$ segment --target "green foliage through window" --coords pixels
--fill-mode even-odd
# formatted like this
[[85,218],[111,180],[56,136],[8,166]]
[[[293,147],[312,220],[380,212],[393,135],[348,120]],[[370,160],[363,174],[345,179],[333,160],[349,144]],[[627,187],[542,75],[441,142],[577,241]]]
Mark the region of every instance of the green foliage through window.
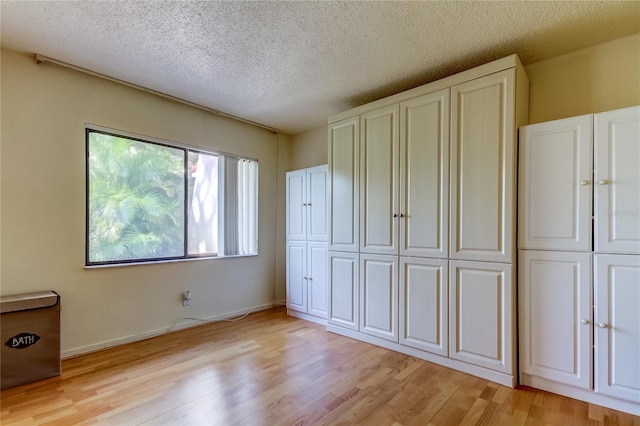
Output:
[[[224,185],[224,174],[218,174],[218,158],[222,156],[130,138],[87,128],[87,265],[218,255],[218,226],[231,226],[231,241],[237,238],[234,234],[246,229],[257,229],[257,162],[227,156],[227,163],[234,164],[248,161],[256,167],[253,181],[230,179],[222,194],[243,194],[251,194],[256,203],[228,223],[219,224],[218,209],[224,207],[225,199],[218,199],[219,186]],[[245,250],[229,254],[257,254],[257,235],[254,231],[254,237]],[[250,217],[248,224],[240,223]]]

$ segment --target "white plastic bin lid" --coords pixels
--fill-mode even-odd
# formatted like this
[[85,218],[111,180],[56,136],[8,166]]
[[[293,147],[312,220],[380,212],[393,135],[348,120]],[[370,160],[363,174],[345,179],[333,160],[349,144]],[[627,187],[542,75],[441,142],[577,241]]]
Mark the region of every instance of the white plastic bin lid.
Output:
[[55,306],[59,303],[60,295],[53,291],[44,291],[42,292],[37,292],[21,294],[17,295],[5,296],[0,297],[0,313],[6,313],[18,311],[42,308],[46,308]]

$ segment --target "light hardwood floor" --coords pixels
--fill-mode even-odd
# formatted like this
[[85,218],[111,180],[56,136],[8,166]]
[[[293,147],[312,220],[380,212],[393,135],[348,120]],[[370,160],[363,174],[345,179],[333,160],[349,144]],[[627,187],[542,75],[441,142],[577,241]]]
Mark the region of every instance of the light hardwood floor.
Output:
[[515,390],[404,355],[327,332],[324,327],[287,316],[284,307],[253,314],[239,321],[210,324],[62,361],[62,376],[1,392],[1,425],[61,425],[84,424],[127,425],[298,425],[310,424],[433,425],[483,424],[488,425],[640,425],[638,417],[526,387]]

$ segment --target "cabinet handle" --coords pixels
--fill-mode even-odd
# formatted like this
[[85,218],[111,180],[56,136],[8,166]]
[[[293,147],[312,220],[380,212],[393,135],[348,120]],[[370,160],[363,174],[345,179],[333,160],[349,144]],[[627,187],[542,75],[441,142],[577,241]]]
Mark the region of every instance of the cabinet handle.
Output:
[[306,279],[310,280],[308,281],[312,281],[312,278],[310,277]]
[[311,206],[311,203],[308,203],[305,205],[310,206]]
[[400,216],[402,219],[405,215],[404,214],[400,214]]
[[308,277],[303,277],[304,280],[308,280]]
[[597,183],[600,185],[605,185],[609,183],[608,180],[604,179],[599,179]]
[[581,180],[580,183],[581,186],[585,186],[589,185],[590,181],[588,180]]
[[393,215],[394,218],[398,217],[398,216],[395,212]]
[[580,323],[583,324],[589,324],[590,322],[590,321],[586,319],[584,319],[580,320]]
[[609,326],[605,323],[604,322],[600,322],[599,324],[598,322],[598,326],[601,328],[603,328],[603,329],[608,327]]

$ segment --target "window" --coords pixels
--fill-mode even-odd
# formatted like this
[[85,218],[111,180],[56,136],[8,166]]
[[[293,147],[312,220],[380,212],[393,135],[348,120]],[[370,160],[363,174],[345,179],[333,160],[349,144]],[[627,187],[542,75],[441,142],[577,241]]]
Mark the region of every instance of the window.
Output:
[[113,264],[220,256],[257,255],[257,200],[258,162],[230,155],[210,152],[115,134],[102,130],[86,129],[87,166],[87,200],[86,265]]

